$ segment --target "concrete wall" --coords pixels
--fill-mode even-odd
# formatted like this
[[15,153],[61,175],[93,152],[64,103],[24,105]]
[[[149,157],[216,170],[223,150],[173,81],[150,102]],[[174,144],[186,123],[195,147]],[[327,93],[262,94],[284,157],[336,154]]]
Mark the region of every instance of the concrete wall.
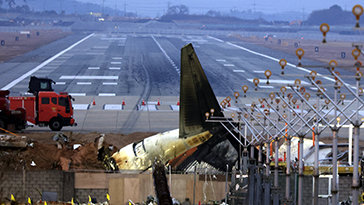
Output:
[[[120,174],[113,174],[109,179],[109,191],[111,198],[111,204],[125,204],[128,200],[132,200],[134,202],[140,202],[145,201],[148,195],[155,196],[154,191],[153,179],[151,174],[130,175]],[[199,201],[204,202],[204,196],[208,202],[208,200],[222,200],[225,196],[225,181],[219,181],[213,176],[207,175],[205,181],[205,176],[201,175],[200,177],[196,176],[196,187],[195,191],[196,203]],[[192,174],[180,175],[172,174],[171,178],[172,184],[170,187],[171,196],[182,202],[187,198],[189,198],[191,202],[193,198],[193,190],[194,178]],[[169,181],[169,176],[167,176],[167,177]]]
[[10,194],[12,194],[19,200],[23,200],[27,197],[30,197],[34,200],[41,200],[41,197],[40,193],[45,192],[56,192],[58,200],[65,201],[71,200],[74,195],[74,173],[68,172],[56,171],[10,171],[0,172],[0,199],[5,197],[10,198]]

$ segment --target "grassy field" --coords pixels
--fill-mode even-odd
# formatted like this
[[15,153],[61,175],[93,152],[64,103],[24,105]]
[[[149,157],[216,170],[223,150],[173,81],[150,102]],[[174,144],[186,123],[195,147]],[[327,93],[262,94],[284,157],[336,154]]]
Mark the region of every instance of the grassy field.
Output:
[[14,57],[25,53],[40,47],[58,39],[62,38],[70,34],[70,32],[66,32],[56,29],[50,30],[39,30],[41,31],[33,30],[28,30],[22,33],[18,32],[0,32],[0,63],[8,60]]

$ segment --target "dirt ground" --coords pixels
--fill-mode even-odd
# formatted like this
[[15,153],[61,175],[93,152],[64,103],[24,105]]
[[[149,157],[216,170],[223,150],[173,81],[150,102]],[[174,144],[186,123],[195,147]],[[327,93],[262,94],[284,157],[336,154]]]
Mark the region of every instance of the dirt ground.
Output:
[[[270,37],[266,40],[263,38],[259,38],[255,36],[242,36],[238,34],[232,34],[231,37],[247,42],[253,43],[259,45],[273,49],[282,51],[286,53],[295,55],[296,48],[301,48],[305,51],[302,61],[302,66],[315,66],[313,65],[308,65],[305,63],[305,59],[309,59],[314,60],[321,62],[326,66],[332,60],[336,60],[339,66],[350,66],[353,71],[357,68],[352,67],[355,63],[354,57],[352,55],[352,50],[356,47],[353,47],[353,42],[326,41],[328,42],[322,44],[322,41],[302,39],[281,39],[274,37]],[[363,54],[357,59],[364,62]],[[342,52],[346,53],[345,54],[345,58],[342,57]],[[297,61],[291,63],[298,64],[298,57]],[[315,47],[319,49],[315,51]],[[297,43],[297,47],[294,44]]]
[[[0,45],[0,63],[10,59],[14,57],[25,53],[40,47],[58,39],[62,38],[70,34],[70,32],[64,32],[58,29],[54,29],[50,30],[29,30],[29,39],[27,34],[22,34],[18,32],[0,32],[0,43],[2,40],[5,45]],[[15,39],[18,37],[18,40]]]
[[[25,136],[28,146],[24,148],[16,148],[0,147],[0,170],[22,170],[24,166],[26,170],[44,170],[57,169],[59,170],[64,169],[66,163],[69,170],[91,170],[104,169],[103,165],[97,158],[97,144],[94,140],[101,135],[95,132],[91,133],[79,133],[65,132],[64,134],[68,137],[69,141],[67,144],[62,143],[62,148],[57,147],[57,142],[53,140],[53,136],[57,133],[48,133],[20,133],[18,137]],[[133,142],[139,141],[156,133],[133,133],[128,135],[108,133],[105,133],[105,146],[113,146],[115,151],[124,146]],[[76,149],[74,149],[74,144],[78,144],[81,146]]]

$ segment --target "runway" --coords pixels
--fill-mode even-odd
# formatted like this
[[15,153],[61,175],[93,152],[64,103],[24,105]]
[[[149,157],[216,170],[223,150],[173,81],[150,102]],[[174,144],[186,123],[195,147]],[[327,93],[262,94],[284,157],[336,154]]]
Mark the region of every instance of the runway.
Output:
[[[99,32],[95,33],[77,33],[1,64],[0,88],[5,89],[10,89],[12,96],[26,93],[30,75],[52,78],[57,84],[53,86],[57,92],[64,91],[69,93],[76,98],[75,105],[76,109],[75,116],[80,126],[73,128],[65,128],[66,130],[85,131],[133,132],[138,131],[163,131],[178,127],[178,110],[174,110],[179,95],[180,49],[188,43],[192,43],[215,93],[220,99],[227,96],[233,96],[234,91],[242,92],[242,85],[248,85],[249,89],[245,98],[240,99],[240,103],[251,103],[261,97],[266,97],[270,92],[277,91],[285,84],[292,84],[296,78],[301,79],[302,84],[314,94],[315,90],[304,76],[309,74],[310,70],[296,67],[297,57],[293,54],[288,54],[236,40],[225,35],[180,35],[175,34],[115,33]],[[154,104],[159,100],[167,103],[153,111],[153,105],[144,112],[137,109],[143,100]],[[286,67],[285,76],[281,76],[281,68],[277,61],[284,57],[290,64]],[[317,78],[325,85],[332,84],[333,78],[322,76]],[[266,78],[263,74],[267,68],[271,70],[270,84],[265,84]],[[256,92],[252,80],[259,77],[260,83]],[[166,119],[165,123],[152,123],[154,118]],[[303,59],[304,64],[317,65],[319,63]],[[314,69],[321,74],[329,74],[325,69]],[[96,99],[97,106],[84,108],[91,105],[92,99]],[[123,100],[127,102],[127,106],[123,109],[119,109]],[[342,75],[350,75],[346,71],[338,69]],[[94,120],[84,120],[94,115]],[[45,128],[30,128],[36,130]],[[109,110],[104,108],[114,108]]]

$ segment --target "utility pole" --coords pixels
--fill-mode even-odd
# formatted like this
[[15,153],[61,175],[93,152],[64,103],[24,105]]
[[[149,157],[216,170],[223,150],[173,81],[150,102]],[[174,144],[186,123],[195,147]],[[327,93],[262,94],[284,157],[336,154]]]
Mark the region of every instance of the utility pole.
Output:
[[63,7],[62,3],[63,5],[63,0],[60,0],[60,14],[64,13],[61,11],[63,11]]
[[126,1],[124,1],[124,18],[126,15]]
[[117,0],[115,0],[115,5],[114,9],[115,11],[114,16],[117,16]]
[[255,0],[253,2],[253,13],[256,13],[256,4]]

